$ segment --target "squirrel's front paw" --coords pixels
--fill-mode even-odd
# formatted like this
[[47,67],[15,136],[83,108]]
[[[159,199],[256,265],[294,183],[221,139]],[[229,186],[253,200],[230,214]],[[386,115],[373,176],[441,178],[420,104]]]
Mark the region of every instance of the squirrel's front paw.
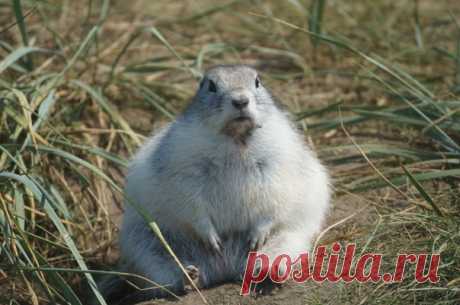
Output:
[[204,220],[201,221],[197,223],[196,222],[195,228],[196,232],[200,239],[204,242],[205,246],[205,247],[209,248],[209,250],[219,254],[221,254],[223,249],[222,242],[216,230],[210,221]]
[[266,243],[271,231],[271,225],[267,224],[262,225],[258,226],[250,232],[249,240],[250,250],[259,250]]
[[192,265],[189,265],[185,267],[185,269],[189,277],[189,279],[188,278],[184,278],[185,283],[186,282],[185,286],[185,290],[188,291],[192,291],[194,287],[192,287],[191,283],[190,283],[186,281],[190,279],[191,279],[194,285],[198,288],[202,288],[202,286],[200,280],[200,271],[196,266]]

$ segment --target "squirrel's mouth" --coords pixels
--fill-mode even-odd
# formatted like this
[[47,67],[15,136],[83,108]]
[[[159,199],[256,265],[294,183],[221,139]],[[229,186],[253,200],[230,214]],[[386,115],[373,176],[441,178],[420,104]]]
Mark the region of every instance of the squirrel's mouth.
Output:
[[248,120],[252,121],[253,119],[249,116],[245,115],[241,115],[231,120],[230,123],[233,121],[238,122],[243,122]]
[[222,130],[222,133],[230,137],[238,144],[246,144],[247,140],[251,135],[255,128],[260,127],[256,123],[253,117],[243,114],[240,115],[229,120]]

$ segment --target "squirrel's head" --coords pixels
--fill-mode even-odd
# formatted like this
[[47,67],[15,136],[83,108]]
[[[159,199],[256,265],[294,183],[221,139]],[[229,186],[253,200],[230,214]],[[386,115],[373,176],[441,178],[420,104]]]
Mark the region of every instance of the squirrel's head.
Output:
[[208,127],[221,133],[231,137],[238,142],[244,143],[247,138],[251,135],[254,129],[263,126],[263,120],[266,119],[268,113],[276,107],[270,94],[264,87],[260,79],[256,70],[244,65],[225,65],[214,67],[208,70],[201,81],[195,97],[189,109],[196,115],[200,115],[200,120]]

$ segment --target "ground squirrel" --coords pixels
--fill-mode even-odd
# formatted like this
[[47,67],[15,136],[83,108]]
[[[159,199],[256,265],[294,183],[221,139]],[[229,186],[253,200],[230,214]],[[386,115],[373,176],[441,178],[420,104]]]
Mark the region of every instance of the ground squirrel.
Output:
[[[264,86],[255,70],[245,65],[223,65],[211,68],[206,72],[192,101],[181,115],[150,138],[132,160],[126,182],[126,197],[143,207],[158,224],[171,247],[184,265],[196,266],[199,272],[198,281],[201,287],[209,287],[223,282],[240,280],[244,270],[248,252],[253,249],[266,253],[271,257],[281,254],[288,254],[294,257],[309,250],[313,235],[319,231],[329,204],[330,190],[328,174],[315,155],[304,143],[303,137],[279,106],[271,94]],[[176,293],[184,292],[184,275],[135,209],[127,203],[120,235],[121,260],[124,270],[142,275]],[[143,293],[142,298],[162,296],[166,294],[162,289],[155,289]]]

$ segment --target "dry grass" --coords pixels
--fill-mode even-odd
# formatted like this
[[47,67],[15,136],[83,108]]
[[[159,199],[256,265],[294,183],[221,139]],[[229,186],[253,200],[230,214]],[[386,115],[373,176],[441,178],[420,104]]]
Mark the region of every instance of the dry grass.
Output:
[[306,298],[308,304],[338,303],[365,304],[458,304],[460,280],[459,190],[460,166],[460,11],[456,1],[237,1],[117,1],[0,1],[0,275],[0,304],[46,304],[50,302],[80,304],[82,286],[94,280],[89,270],[112,264],[116,257],[117,226],[122,208],[122,183],[127,160],[151,130],[178,114],[196,89],[196,80],[204,68],[219,63],[240,62],[257,66],[267,84],[297,118],[307,137],[333,173],[337,193],[333,218],[340,219],[352,213],[348,206],[360,201],[361,214],[328,233],[323,242],[336,240],[356,242],[367,250],[385,253],[387,267],[398,252],[440,252],[442,256],[441,281],[438,285],[416,284],[410,278],[401,284],[379,285],[338,284],[332,288],[311,290]]

